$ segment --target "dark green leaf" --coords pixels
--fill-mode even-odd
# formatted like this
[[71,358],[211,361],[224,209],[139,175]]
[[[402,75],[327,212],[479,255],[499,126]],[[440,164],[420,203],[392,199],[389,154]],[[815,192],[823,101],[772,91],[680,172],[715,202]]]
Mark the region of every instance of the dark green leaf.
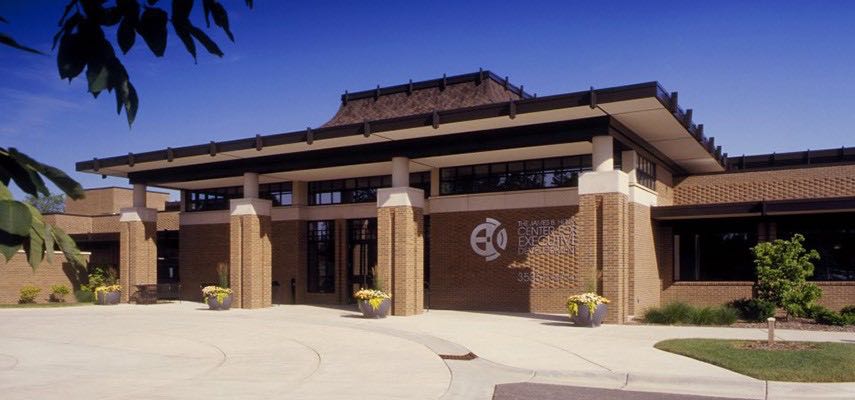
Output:
[[159,0],[147,0],[147,4],[150,6],[154,6],[158,1]]
[[88,88],[89,92],[96,96],[103,90],[107,89],[109,75],[108,70],[104,64],[90,64],[87,70],[87,74]]
[[188,52],[192,55],[195,62],[196,58],[196,49],[195,44],[192,38],[189,30],[191,25],[190,26],[189,21],[183,20],[181,21],[173,19],[173,26],[176,33],[183,43]]
[[67,195],[73,199],[79,199],[83,198],[84,193],[81,185],[57,168],[37,161],[25,154],[20,152],[14,148],[9,148],[8,153],[16,159],[28,165],[46,177]]
[[32,223],[32,216],[29,209],[25,203],[13,200],[0,200],[0,230],[16,236],[27,236],[30,231],[30,227]]
[[168,17],[166,12],[161,9],[155,8],[147,8],[143,13],[137,28],[138,33],[141,35],[152,52],[158,57],[163,57],[167,43],[167,27]]
[[58,227],[54,226],[51,231],[54,236],[54,241],[63,253],[69,262],[77,266],[86,267],[86,260],[80,253],[80,251],[73,239],[66,234],[63,230]]
[[71,79],[79,75],[83,70],[86,64],[85,46],[79,33],[66,33],[61,37],[57,58],[57,63],[61,79]]
[[76,26],[84,19],[82,15],[76,12],[72,17],[67,20],[59,31],[54,35],[52,49],[55,49],[60,38],[63,33],[67,34],[71,33]]
[[13,200],[13,196],[12,196],[11,192],[5,184],[0,183],[0,200]]
[[79,0],[79,4],[80,3],[86,15],[90,20],[98,22],[102,20],[104,12],[104,9],[101,0]]
[[248,7],[248,8],[252,9],[253,7],[253,0],[245,0],[245,2]]
[[12,179],[19,188],[27,194],[37,196],[39,192],[37,184],[33,181],[27,166],[23,164],[10,153],[0,153],[0,166],[2,166],[4,183],[8,184],[8,179]]
[[210,18],[211,8],[214,1],[215,0],[203,0],[203,10],[205,18],[207,28],[210,28]]
[[116,4],[121,11],[124,18],[130,20],[130,21],[134,27],[136,24],[139,20],[140,6],[137,0],[117,0]]
[[222,58],[224,54],[218,46],[205,32],[198,28],[194,26],[190,26],[190,32],[206,49],[210,53],[218,56]]
[[10,234],[6,231],[0,230],[0,254],[2,254],[7,262],[22,248],[23,244],[26,239],[26,237],[15,235]]
[[44,233],[43,240],[44,238],[45,257],[48,262],[52,264],[53,260],[53,254],[55,247],[53,232],[52,233],[53,227],[49,224],[44,224]]
[[189,20],[189,16],[193,6],[194,0],[173,0],[172,5],[172,21],[177,21],[175,20],[182,21]]
[[77,3],[77,0],[71,0],[66,6],[64,10],[63,14],[60,20],[59,21],[58,26],[63,26],[65,20],[69,13]]
[[117,7],[112,7],[105,9],[102,17],[99,24],[106,26],[112,26],[117,24],[122,19],[122,15],[121,10]]
[[32,53],[44,55],[44,53],[32,48],[23,45],[14,40],[13,38],[3,33],[0,33],[0,43],[14,48]]
[[139,101],[137,93],[133,85],[128,81],[128,93],[127,98],[125,103],[125,107],[126,115],[128,120],[129,126],[133,124],[138,110],[138,105]]
[[120,24],[117,31],[117,41],[123,54],[127,54],[134,44],[136,35],[135,28],[135,22],[125,17]]
[[214,1],[211,5],[211,11],[215,24],[223,29],[231,41],[234,42],[234,37],[230,29],[229,25],[228,16],[226,11],[224,7],[218,2]]
[[44,257],[45,248],[43,236],[44,234],[43,223],[37,223],[34,219],[29,235],[29,240],[24,242],[24,249],[27,254],[28,262],[34,271],[41,263]]

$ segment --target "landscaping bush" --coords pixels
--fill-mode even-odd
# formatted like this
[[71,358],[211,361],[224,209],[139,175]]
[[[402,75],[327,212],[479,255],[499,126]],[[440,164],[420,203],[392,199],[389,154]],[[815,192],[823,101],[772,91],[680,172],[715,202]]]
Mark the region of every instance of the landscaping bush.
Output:
[[65,296],[69,294],[71,290],[67,286],[63,285],[53,285],[51,288],[52,291],[50,299],[53,302],[65,302]]
[[732,302],[728,305],[736,310],[739,316],[742,320],[756,322],[764,322],[769,318],[774,316],[776,308],[775,304],[766,300],[751,298],[744,298]]
[[855,307],[846,307],[839,312],[835,312],[827,308],[819,306],[812,307],[808,316],[820,324],[841,326],[850,325],[855,325]]
[[30,304],[35,303],[36,298],[42,289],[31,285],[27,285],[20,289],[20,293],[19,304]]
[[808,282],[807,278],[813,276],[814,268],[812,261],[820,259],[817,250],[807,250],[803,247],[804,237],[796,233],[790,240],[783,240],[779,239],[772,242],[762,242],[751,248],[755,258],[754,262],[757,270],[757,281],[754,286],[758,298],[771,302],[785,310],[787,315],[802,316],[806,314],[815,301],[821,297],[823,291],[814,283]]
[[660,308],[651,308],[645,311],[643,318],[645,322],[657,324],[683,324],[706,325],[729,325],[735,322],[738,317],[738,313],[735,309],[728,307],[705,307],[699,308],[680,302],[674,302],[666,305]]
[[94,303],[95,299],[93,291],[88,288],[82,288],[74,292],[77,302],[82,303]]

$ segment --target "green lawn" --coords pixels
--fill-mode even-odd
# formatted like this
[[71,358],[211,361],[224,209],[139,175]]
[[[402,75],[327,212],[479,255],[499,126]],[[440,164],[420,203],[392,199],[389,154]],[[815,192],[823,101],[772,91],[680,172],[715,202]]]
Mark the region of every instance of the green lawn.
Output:
[[84,306],[89,305],[93,305],[93,303],[52,303],[40,303],[18,304],[0,304],[0,309],[5,308],[46,308],[67,307]]
[[740,348],[751,341],[711,339],[673,339],[660,342],[654,345],[658,349],[682,355],[719,366],[757,379],[779,381],[804,382],[855,382],[855,344],[824,342],[809,343],[813,348],[794,350],[773,350]]

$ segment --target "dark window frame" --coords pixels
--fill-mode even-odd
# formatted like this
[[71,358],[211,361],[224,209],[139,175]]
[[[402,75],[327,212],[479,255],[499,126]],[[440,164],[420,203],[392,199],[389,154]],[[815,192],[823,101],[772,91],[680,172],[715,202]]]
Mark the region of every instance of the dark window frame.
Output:
[[[758,231],[760,220],[735,219],[733,220],[699,221],[685,221],[675,224],[673,231],[673,240],[674,248],[672,260],[672,274],[674,282],[736,282],[755,281],[756,272],[750,248],[758,243],[759,238]],[[744,241],[745,245],[738,245],[739,241]],[[735,244],[739,248],[732,248]]]
[[334,220],[307,221],[307,266],[306,289],[307,293],[315,293],[328,294],[335,293],[335,252],[336,240]]
[[[308,182],[308,205],[313,206],[326,205],[367,203],[377,201],[377,189],[392,187],[392,175],[380,175],[372,176],[329,180]],[[425,192],[425,197],[430,195],[430,171],[416,172],[410,174],[410,187],[419,188]]]
[[[185,211],[190,212],[224,210],[228,210],[230,206],[229,200],[243,198],[243,186],[228,186],[230,187],[209,188],[203,189],[185,190]],[[271,200],[274,207],[285,206],[290,206],[292,203],[292,195],[293,191],[291,182],[276,182],[278,183],[259,184],[259,198]]]
[[657,178],[656,172],[657,168],[656,163],[653,161],[638,154],[636,161],[635,171],[637,183],[652,190],[655,190]]
[[521,160],[440,168],[440,195],[452,195],[499,192],[567,187],[577,187],[580,174],[592,169],[591,154]]

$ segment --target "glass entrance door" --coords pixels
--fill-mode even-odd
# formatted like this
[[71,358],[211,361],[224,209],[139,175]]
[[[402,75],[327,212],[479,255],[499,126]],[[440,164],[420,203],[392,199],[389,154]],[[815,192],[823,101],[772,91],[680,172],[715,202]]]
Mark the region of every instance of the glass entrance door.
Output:
[[[347,259],[348,271],[348,283],[352,293],[362,288],[374,288],[375,284],[375,270],[377,263],[377,220],[373,218],[369,219],[353,219],[347,221],[348,235],[348,255]],[[351,297],[347,297],[353,301]]]

